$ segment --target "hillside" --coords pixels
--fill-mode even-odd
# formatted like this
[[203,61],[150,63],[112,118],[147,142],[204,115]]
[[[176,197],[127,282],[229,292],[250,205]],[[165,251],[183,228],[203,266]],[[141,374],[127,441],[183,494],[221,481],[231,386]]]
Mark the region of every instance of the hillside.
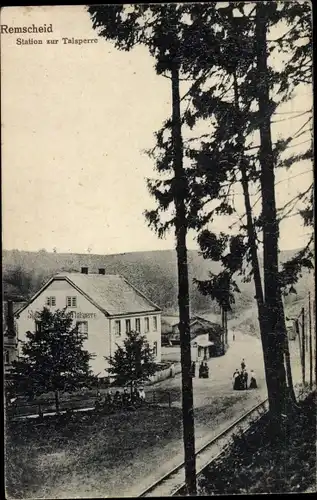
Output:
[[[66,271],[80,271],[81,267],[87,266],[90,272],[98,272],[98,268],[105,268],[106,274],[121,274],[135,286],[163,309],[165,313],[174,313],[177,309],[177,277],[176,254],[174,250],[138,252],[111,255],[52,253],[44,251],[34,252],[14,251],[3,250],[3,270],[4,294],[16,293],[24,297],[32,295],[46,280],[57,272]],[[188,255],[191,306],[192,312],[206,311],[218,313],[218,307],[210,302],[209,298],[201,296],[193,283],[193,279],[207,279],[209,271],[216,273],[221,269],[219,263],[206,260],[195,250],[189,250]],[[241,293],[236,295],[236,303],[234,307],[235,315],[254,307],[254,289],[253,282],[244,284],[238,276],[237,280]],[[311,275],[304,274],[297,286],[298,296],[294,295],[289,297],[286,301],[291,302],[307,295],[308,287],[308,282],[312,280]],[[293,252],[282,252],[281,261],[289,259]]]

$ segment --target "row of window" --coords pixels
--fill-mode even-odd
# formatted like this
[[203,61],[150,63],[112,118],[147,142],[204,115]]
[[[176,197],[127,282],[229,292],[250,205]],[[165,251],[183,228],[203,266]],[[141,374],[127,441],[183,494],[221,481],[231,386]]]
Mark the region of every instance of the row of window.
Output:
[[[114,325],[114,332],[116,336],[121,336],[122,332],[121,325],[122,324],[122,320],[115,320]],[[144,333],[148,333],[150,330],[150,318],[145,316],[144,321]],[[132,331],[133,329],[131,322],[131,319],[126,319],[125,322],[125,332],[128,333]],[[140,332],[141,332],[141,319],[143,318],[135,318],[135,331]],[[153,322],[152,327],[153,331],[157,331],[157,316],[153,316],[152,319]]]
[[[76,323],[76,327],[78,330],[78,332],[83,334],[88,335],[88,321],[77,321]],[[35,328],[36,332],[41,332],[41,322],[37,320],[35,322]]]
[[[76,323],[76,327],[78,330],[78,332],[86,336],[88,336],[88,322],[86,321],[77,321]],[[158,344],[156,340],[153,344],[153,352],[154,356],[157,356],[157,350]],[[41,322],[37,321],[35,323],[36,328],[37,332],[41,330]],[[5,351],[5,362],[9,364],[9,351]],[[137,318],[138,321],[141,318]],[[144,318],[147,319],[149,318]]]
[[[66,297],[66,306],[69,307],[76,308],[77,306],[77,297],[75,296],[70,296]],[[49,296],[47,297],[45,302],[47,306],[52,306],[52,307],[56,306],[56,297],[54,296]]]
[[[84,334],[88,335],[88,321],[76,321],[76,327],[78,328],[78,332]],[[121,336],[121,320],[115,320],[115,336]],[[144,332],[147,333],[150,331],[150,318],[145,316],[144,321],[145,325]],[[140,333],[141,330],[141,318],[135,318],[135,330]],[[131,332],[131,320],[126,318],[125,323],[126,333]],[[153,331],[157,331],[157,317],[153,315]],[[39,321],[35,322],[36,331],[40,331],[41,325]]]
[[[86,336],[88,336],[88,321],[77,321],[76,323],[76,327],[78,330],[78,332]],[[41,322],[37,321],[35,323],[36,331],[41,331]],[[157,355],[157,342],[155,341],[153,345],[153,352],[156,357]],[[157,317],[153,316],[153,327],[157,329]],[[9,354],[7,350],[5,353],[5,357],[6,363],[9,363]],[[130,320],[126,320],[126,324],[128,324],[128,328],[131,328],[131,322]],[[136,324],[140,326],[140,319],[142,318],[136,318]],[[145,319],[145,323],[149,325],[149,318],[143,318]],[[115,324],[121,325],[121,320],[117,320]],[[120,327],[120,333],[121,331],[121,326]],[[121,333],[119,334],[117,335],[121,335]]]

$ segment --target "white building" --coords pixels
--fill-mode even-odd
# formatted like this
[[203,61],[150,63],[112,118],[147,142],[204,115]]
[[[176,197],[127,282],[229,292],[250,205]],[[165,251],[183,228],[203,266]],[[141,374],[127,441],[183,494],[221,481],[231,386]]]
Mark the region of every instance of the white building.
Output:
[[139,331],[147,337],[150,346],[154,351],[156,362],[161,362],[161,309],[148,299],[122,276],[118,275],[106,275],[103,270],[99,270],[99,274],[88,274],[88,268],[82,268],[82,273],[60,273],[51,278],[32,298],[27,304],[16,312],[16,323],[18,342],[18,346],[26,339],[25,332],[35,330],[34,313],[41,310],[46,306],[52,311],[65,308],[73,314],[74,322],[87,337],[84,344],[84,348],[96,356],[90,361],[94,374],[102,377],[107,376],[105,369],[109,366],[104,357],[111,357],[114,353],[117,345],[122,344],[126,336],[126,332],[133,330]]

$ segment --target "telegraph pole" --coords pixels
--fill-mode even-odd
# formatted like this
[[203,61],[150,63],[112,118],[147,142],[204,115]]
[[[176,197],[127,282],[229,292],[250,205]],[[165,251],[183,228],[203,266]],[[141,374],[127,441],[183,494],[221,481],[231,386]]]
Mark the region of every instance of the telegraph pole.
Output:
[[309,299],[308,309],[309,317],[309,349],[310,369],[310,389],[312,389],[313,381],[313,355],[312,336],[312,324],[311,305],[311,296],[310,291],[308,295]]
[[316,325],[316,303],[314,298],[313,305],[314,323],[315,341],[315,383],[317,386],[317,342]]
[[302,375],[303,385],[305,385],[306,377],[306,369],[305,350],[305,310],[303,306],[301,313],[302,319]]

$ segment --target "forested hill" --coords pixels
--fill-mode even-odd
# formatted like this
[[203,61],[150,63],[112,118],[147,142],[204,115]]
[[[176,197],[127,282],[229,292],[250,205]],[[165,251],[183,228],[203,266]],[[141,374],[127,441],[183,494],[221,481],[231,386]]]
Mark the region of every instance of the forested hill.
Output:
[[[3,250],[3,277],[5,294],[18,294],[25,298],[29,297],[49,278],[57,272],[66,271],[80,271],[81,267],[88,267],[90,272],[98,272],[98,268],[105,268],[106,274],[118,274],[122,275],[166,312],[172,312],[177,310],[177,277],[176,254],[174,250],[137,252],[111,255],[52,253],[43,250],[38,252],[28,252],[13,250],[8,251]],[[220,268],[219,263],[206,260],[195,250],[189,250],[188,254],[191,308],[193,312],[205,310],[217,311],[217,307],[204,297],[196,290],[193,279],[207,279],[209,271],[217,273]],[[254,302],[254,288],[253,283],[244,283],[238,278],[238,284],[242,293],[236,295],[236,303],[234,307],[235,311],[251,307]],[[308,287],[306,274],[305,273],[297,288],[299,295],[306,294]],[[281,253],[281,261],[288,259],[294,252],[289,251]]]

